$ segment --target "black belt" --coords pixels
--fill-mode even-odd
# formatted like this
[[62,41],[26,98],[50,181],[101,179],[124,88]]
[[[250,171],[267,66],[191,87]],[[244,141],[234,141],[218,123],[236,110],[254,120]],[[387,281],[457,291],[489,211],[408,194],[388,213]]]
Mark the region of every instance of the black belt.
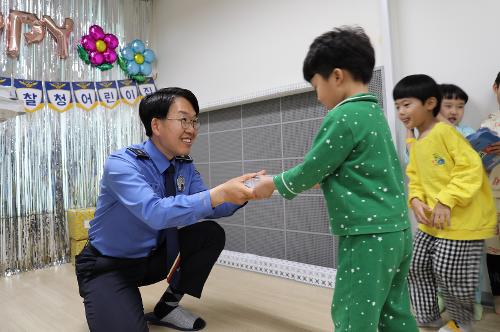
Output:
[[89,239],[86,244],[86,246],[91,253],[95,256],[103,256],[91,243]]
[[103,257],[118,259],[130,260],[133,259],[144,259],[149,257],[157,253],[163,247],[165,247],[165,242],[158,246],[153,248],[150,252],[147,257],[130,258],[116,257],[104,255],[97,249],[91,244],[90,240],[88,240],[86,244],[86,246],[92,255],[96,256]]

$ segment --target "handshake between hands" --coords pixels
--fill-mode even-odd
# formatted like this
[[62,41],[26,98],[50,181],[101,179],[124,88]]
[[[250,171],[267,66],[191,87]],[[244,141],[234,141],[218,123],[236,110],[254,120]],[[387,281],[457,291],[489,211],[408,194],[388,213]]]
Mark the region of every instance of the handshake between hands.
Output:
[[212,208],[225,202],[229,202],[234,204],[241,205],[250,200],[269,198],[275,190],[275,188],[272,176],[266,175],[266,171],[264,170],[255,173],[248,173],[238,177],[231,179],[220,185],[210,190],[210,195],[212,203]]

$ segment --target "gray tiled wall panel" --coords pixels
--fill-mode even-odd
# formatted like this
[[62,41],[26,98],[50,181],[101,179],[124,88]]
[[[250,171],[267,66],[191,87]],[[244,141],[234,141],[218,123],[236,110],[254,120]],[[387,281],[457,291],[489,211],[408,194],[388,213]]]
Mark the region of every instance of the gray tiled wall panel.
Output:
[[[302,161],[327,111],[317,100],[315,91],[212,111],[200,114],[200,134],[192,152],[197,168],[208,186],[212,187],[244,173],[266,169],[269,174],[278,174]],[[250,202],[245,208],[240,210],[232,217],[219,219],[226,232],[226,249],[328,267],[336,267],[337,242],[329,232],[326,206],[321,190],[310,189],[290,201],[286,200],[275,194],[268,200]],[[383,74],[381,69],[376,69],[369,85],[369,91],[376,94],[382,107],[384,106],[384,95]]]
[[241,128],[241,106],[232,107],[210,112],[209,120],[211,125],[209,126],[210,132],[220,131],[232,129],[237,129]]
[[240,226],[230,225],[224,223],[220,220],[220,225],[224,228],[225,232],[226,239],[225,248],[227,250],[241,252],[245,252],[246,248],[245,247],[245,231],[244,227]]
[[310,120],[301,122],[283,123],[283,153],[285,158],[302,158],[309,150],[316,133],[320,126],[323,120]]
[[254,103],[242,105],[242,113],[243,127],[261,126],[268,124],[278,124],[281,122],[280,105],[280,98]]
[[200,122],[200,127],[198,131],[198,135],[199,134],[207,133],[208,131],[209,116],[209,112],[205,112],[199,114],[198,118]]
[[286,218],[286,226],[287,230],[294,230],[329,234],[329,228],[327,212],[324,198],[320,196],[300,196],[300,195],[291,200],[285,200]]
[[232,216],[224,217],[217,220],[221,220],[220,221],[226,224],[237,225],[243,225],[244,223],[244,212],[242,207],[241,209],[237,210]]
[[193,145],[191,150],[191,154],[190,154],[194,161],[197,162],[208,163],[209,161],[209,135],[207,134],[201,134],[197,136],[197,137],[194,144]]
[[210,162],[235,161],[242,160],[242,134],[241,130],[221,132],[210,134]]
[[315,92],[309,92],[305,93],[283,97],[281,102],[282,116],[283,122],[294,121],[313,118],[319,118],[324,117],[327,111],[325,107],[320,104],[317,100]]
[[384,92],[383,77],[383,72],[380,70],[375,70],[373,74],[372,78],[369,84],[369,92],[374,93],[377,97],[380,105],[384,110],[384,96],[385,90]]
[[287,255],[286,259],[289,260],[309,264],[333,268],[334,266],[334,244],[333,237],[329,235],[315,234],[311,234],[287,231],[286,234],[286,245]]
[[261,170],[266,170],[266,174],[271,175],[275,175],[281,173],[283,168],[282,167],[282,160],[264,160],[260,161],[244,161],[243,166],[244,169],[244,173],[248,173],[257,172]]
[[270,126],[252,128],[243,130],[243,155],[245,160],[266,159],[281,158],[282,154],[281,139],[281,125],[274,125]]
[[246,227],[246,241],[247,249],[248,253],[269,257],[281,259],[285,259],[285,231],[254,228],[250,227]]
[[273,195],[270,199],[254,201],[249,202],[245,207],[245,226],[256,226],[279,229],[284,229],[284,205],[283,198],[279,195]]
[[237,177],[243,174],[242,167],[242,162],[224,162],[222,163],[212,163],[210,166],[210,176],[212,188],[213,187],[223,183],[232,178]]

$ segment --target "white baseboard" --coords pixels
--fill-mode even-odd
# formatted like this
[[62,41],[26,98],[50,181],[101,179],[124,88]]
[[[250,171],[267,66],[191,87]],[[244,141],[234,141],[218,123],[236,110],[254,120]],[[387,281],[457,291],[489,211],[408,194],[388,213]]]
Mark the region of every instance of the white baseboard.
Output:
[[301,263],[279,259],[260,256],[245,253],[223,250],[217,262],[217,264],[255,272],[285,278],[295,280],[301,282],[323,287],[334,288],[335,282],[336,270],[335,269]]

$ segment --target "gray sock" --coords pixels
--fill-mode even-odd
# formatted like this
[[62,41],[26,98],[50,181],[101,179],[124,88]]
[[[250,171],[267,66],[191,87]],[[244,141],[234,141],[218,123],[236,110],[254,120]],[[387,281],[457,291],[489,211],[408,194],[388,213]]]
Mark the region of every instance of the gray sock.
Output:
[[162,319],[164,317],[177,307],[184,294],[176,291],[170,286],[169,286],[163,295],[160,300],[156,305],[154,309],[154,313],[158,319]]
[[160,324],[165,326],[174,327],[183,330],[199,330],[203,328],[206,324],[204,320],[185,309],[181,306],[177,306],[172,310],[164,317],[160,320]]
[[194,315],[179,305],[179,302],[182,298],[184,294],[175,290],[170,285],[156,305],[153,313],[146,314],[145,317],[151,324],[164,326],[185,331],[197,331],[203,329],[206,324],[203,319]]

